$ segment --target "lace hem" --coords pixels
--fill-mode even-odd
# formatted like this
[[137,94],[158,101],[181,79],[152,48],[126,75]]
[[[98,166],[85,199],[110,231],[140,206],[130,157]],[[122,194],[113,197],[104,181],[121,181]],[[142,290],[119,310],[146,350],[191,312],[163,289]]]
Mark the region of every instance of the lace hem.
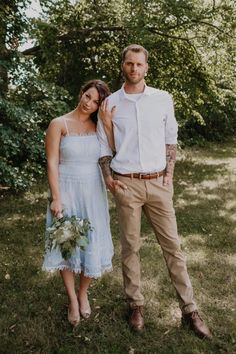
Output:
[[76,274],[83,272],[85,276],[90,278],[97,279],[101,277],[104,273],[111,272],[113,269],[113,267],[111,266],[104,267],[99,273],[92,273],[82,267],[78,268],[73,268],[69,266],[65,265],[60,265],[62,266],[52,267],[44,266],[43,265],[42,270],[46,272],[52,273],[63,270],[67,269]]

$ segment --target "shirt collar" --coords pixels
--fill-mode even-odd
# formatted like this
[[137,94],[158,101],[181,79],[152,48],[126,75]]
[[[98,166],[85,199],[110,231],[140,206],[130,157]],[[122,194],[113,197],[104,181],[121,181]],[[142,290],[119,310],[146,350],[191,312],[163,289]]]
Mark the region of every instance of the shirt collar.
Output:
[[[146,85],[146,84],[145,82],[144,91],[142,93],[143,95],[147,95],[148,96],[152,94],[153,92],[152,88]],[[124,84],[125,86],[124,82],[120,90],[120,98],[123,99],[127,98],[128,100],[128,96],[124,89]]]

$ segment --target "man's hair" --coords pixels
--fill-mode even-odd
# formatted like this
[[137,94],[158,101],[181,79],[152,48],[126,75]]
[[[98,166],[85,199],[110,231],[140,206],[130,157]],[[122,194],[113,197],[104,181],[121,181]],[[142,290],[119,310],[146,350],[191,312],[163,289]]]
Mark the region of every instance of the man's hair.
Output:
[[140,52],[144,53],[146,61],[147,63],[148,59],[148,52],[143,46],[135,44],[132,44],[128,46],[123,50],[122,55],[122,64],[125,60],[125,58],[128,51],[131,51],[136,53],[140,53]]

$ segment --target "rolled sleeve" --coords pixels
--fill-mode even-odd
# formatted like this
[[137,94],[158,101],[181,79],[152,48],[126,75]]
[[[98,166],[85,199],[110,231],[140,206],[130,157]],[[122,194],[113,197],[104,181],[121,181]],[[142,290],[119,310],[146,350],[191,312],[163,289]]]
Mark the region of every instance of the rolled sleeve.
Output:
[[100,145],[100,157],[107,156],[113,156],[112,150],[111,149],[109,146],[106,135],[104,130],[103,125],[99,117],[98,116],[97,129],[97,135]]
[[168,94],[167,109],[166,116],[165,135],[165,143],[168,144],[177,144],[178,129],[178,125],[175,117],[174,106],[172,97]]

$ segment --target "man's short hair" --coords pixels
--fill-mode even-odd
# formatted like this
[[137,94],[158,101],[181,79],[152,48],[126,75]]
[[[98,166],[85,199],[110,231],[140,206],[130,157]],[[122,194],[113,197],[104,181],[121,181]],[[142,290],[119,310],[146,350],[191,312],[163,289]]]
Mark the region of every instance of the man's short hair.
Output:
[[125,60],[126,55],[128,51],[136,52],[137,53],[141,52],[144,53],[146,61],[147,63],[148,59],[148,52],[143,46],[135,44],[132,44],[128,46],[123,50],[122,55],[122,62],[126,61]]

